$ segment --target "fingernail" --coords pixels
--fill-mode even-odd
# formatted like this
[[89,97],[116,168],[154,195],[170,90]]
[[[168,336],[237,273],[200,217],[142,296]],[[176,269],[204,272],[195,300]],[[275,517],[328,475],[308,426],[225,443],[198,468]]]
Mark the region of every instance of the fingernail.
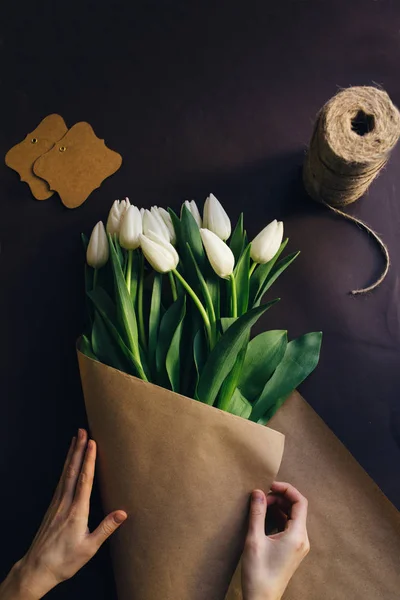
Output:
[[78,430],[78,439],[81,440],[83,438],[84,434],[84,430],[80,428]]
[[117,512],[114,516],[114,518],[115,522],[119,524],[126,520],[127,516],[126,513],[122,512]]
[[256,490],[252,492],[252,499],[254,502],[263,503],[264,501],[264,495],[260,490]]

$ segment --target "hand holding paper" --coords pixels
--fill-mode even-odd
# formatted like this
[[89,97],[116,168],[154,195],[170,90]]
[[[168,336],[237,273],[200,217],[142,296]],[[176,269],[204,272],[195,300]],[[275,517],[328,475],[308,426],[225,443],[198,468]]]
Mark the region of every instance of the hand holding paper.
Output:
[[[291,578],[310,548],[306,526],[307,510],[307,500],[294,487],[287,483],[275,482],[270,489],[272,493],[267,496],[260,490],[255,490],[252,495],[250,511],[249,527],[242,559],[242,576],[243,600],[280,600]],[[267,511],[273,507],[277,508],[280,518],[284,523],[284,530],[269,536],[265,535],[265,522]]]

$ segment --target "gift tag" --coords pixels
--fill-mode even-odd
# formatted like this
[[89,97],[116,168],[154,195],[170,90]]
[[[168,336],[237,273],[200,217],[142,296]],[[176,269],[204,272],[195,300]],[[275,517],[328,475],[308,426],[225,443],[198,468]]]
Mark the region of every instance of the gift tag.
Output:
[[103,180],[115,173],[120,167],[122,163],[121,155],[107,148],[103,140],[98,138],[89,123],[81,122],[71,127],[63,138],[50,150],[35,161],[33,169],[35,174],[47,181],[51,190],[57,191],[64,205],[69,208],[75,208],[81,205],[88,197],[92,191],[100,186]]
[[33,165],[39,157],[50,150],[56,142],[62,138],[67,133],[68,129],[62,117],[56,114],[52,114],[44,118],[34,131],[28,134],[24,140],[10,149],[6,155],[5,160],[6,165],[19,173],[21,180],[28,184],[34,197],[38,200],[44,200],[50,197],[54,193],[49,187],[48,183],[33,172]]

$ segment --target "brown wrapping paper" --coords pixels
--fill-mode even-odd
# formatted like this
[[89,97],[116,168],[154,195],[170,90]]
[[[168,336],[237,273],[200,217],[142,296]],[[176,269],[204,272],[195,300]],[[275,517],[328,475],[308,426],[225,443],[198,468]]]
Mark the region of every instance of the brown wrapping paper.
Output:
[[98,471],[105,512],[119,508],[127,510],[129,518],[112,538],[112,553],[119,600],[223,600],[240,556],[246,530],[249,494],[256,486],[268,491],[280,465],[284,443],[284,435],[145,382],[115,370],[78,353],[84,397],[91,431],[98,444]]
[[[310,406],[297,394],[293,394],[269,423],[273,428],[285,434],[285,451],[278,478],[296,486],[309,500],[308,528],[311,546],[311,551],[292,580],[282,600],[394,600],[400,597],[400,514],[356,461]],[[233,581],[226,600],[241,600],[239,569]]]

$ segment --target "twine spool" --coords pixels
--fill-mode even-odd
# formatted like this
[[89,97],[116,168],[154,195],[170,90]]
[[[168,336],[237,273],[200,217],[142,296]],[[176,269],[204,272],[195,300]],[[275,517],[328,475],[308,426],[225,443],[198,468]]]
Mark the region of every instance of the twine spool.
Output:
[[359,225],[371,235],[378,243],[385,259],[385,268],[378,280],[369,287],[352,291],[352,294],[360,294],[373,290],[381,284],[389,270],[390,260],[388,249],[378,234],[362,221],[344,212],[340,209],[354,202],[363,195],[389,159],[390,153],[400,137],[400,113],[383,90],[368,86],[349,88],[341,91],[324,105],[318,115],[303,170],[303,181],[308,194],[315,200],[324,204],[337,214]]

